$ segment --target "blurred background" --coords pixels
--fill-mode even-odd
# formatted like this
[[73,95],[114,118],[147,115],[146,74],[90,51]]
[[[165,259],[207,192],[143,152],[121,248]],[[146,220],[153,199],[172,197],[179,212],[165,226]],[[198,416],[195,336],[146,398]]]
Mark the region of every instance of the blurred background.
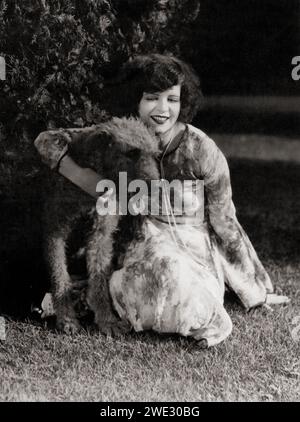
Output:
[[135,54],[154,52],[171,52],[192,64],[201,78],[204,97],[203,108],[192,123],[205,131],[215,140],[228,158],[231,171],[234,199],[239,218],[271,275],[285,287],[287,293],[292,275],[299,272],[300,231],[299,227],[300,179],[300,82],[292,79],[292,58],[300,55],[300,0],[294,0],[22,0],[0,0],[0,56],[6,60],[6,80],[0,83],[0,312],[24,317],[30,315],[31,304],[39,303],[48,286],[41,250],[43,221],[41,215],[43,187],[43,179],[47,172],[33,148],[33,141],[40,131],[57,127],[82,127],[103,121],[110,118],[101,102],[101,91],[106,80],[115,74],[122,63]]
[[300,2],[296,0],[285,0],[278,2],[270,0],[234,1],[205,1],[201,1],[201,11],[191,30],[194,47],[190,60],[202,78],[206,104],[205,108],[199,117],[203,127],[208,130],[232,133],[237,132],[260,133],[295,136],[300,134],[300,83],[291,79],[292,58],[299,55],[300,47]]

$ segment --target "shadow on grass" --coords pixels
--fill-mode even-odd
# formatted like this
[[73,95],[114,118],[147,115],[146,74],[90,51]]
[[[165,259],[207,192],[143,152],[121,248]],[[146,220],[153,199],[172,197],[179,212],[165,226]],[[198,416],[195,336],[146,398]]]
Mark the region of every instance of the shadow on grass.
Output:
[[[299,211],[300,197],[299,181],[300,177],[300,165],[276,162],[267,162],[231,159],[229,163],[231,172],[234,200],[237,210],[239,220],[248,234],[262,260],[271,260],[279,264],[292,264],[298,261],[298,252],[300,248],[300,215]],[[30,183],[15,185],[11,196],[7,190],[0,203],[0,230],[1,234],[0,255],[0,312],[24,318],[30,314],[32,303],[39,304],[49,286],[49,282],[43,262],[42,253],[42,228],[41,213],[42,205],[38,177],[34,176],[30,179]]]

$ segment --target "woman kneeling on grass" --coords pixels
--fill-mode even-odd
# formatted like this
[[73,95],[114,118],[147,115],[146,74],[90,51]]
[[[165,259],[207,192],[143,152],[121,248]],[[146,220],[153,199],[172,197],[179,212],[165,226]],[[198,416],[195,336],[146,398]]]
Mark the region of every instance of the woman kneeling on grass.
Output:
[[[180,181],[185,205],[184,212],[178,214],[164,190],[162,195],[169,212],[165,214],[148,216],[143,222],[142,231],[144,236],[132,240],[126,252],[122,268],[112,273],[109,283],[111,297],[115,308],[121,319],[129,322],[136,331],[151,329],[160,333],[175,333],[192,337],[208,346],[216,345],[225,339],[232,331],[232,323],[223,305],[225,285],[236,293],[246,309],[264,304],[287,303],[289,298],[273,294],[272,284],[249,239],[237,220],[233,203],[229,171],[226,159],[213,141],[204,133],[190,124],[197,112],[201,101],[199,81],[193,70],[185,63],[171,56],[153,54],[136,57],[123,66],[117,84],[110,89],[114,105],[114,115],[121,117],[136,116],[155,133],[154,142],[158,143],[160,151],[158,159],[161,179],[169,182]],[[96,127],[66,130],[66,136],[83,141]],[[64,164],[65,157],[60,164],[60,173],[68,174],[68,166],[77,167],[68,157]],[[204,185],[203,195],[197,195],[196,188],[200,180]],[[55,131],[41,133],[40,137],[55,137]],[[91,186],[95,181],[91,175]],[[191,180],[189,186],[183,183]],[[192,202],[193,209],[187,209]]]

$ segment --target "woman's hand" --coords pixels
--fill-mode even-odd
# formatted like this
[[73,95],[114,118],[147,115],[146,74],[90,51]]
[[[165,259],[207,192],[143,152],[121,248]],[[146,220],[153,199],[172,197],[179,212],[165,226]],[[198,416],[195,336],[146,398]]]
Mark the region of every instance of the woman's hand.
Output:
[[57,168],[62,157],[66,155],[68,150],[68,144],[71,140],[69,134],[61,130],[51,130],[49,131],[41,132],[34,142],[36,148],[41,156],[43,162],[48,165],[52,169]]
[[272,307],[269,305],[279,305],[286,304],[290,302],[290,300],[287,296],[279,295],[278,295],[274,293],[271,293],[267,294],[266,302],[262,305],[267,309],[273,311]]

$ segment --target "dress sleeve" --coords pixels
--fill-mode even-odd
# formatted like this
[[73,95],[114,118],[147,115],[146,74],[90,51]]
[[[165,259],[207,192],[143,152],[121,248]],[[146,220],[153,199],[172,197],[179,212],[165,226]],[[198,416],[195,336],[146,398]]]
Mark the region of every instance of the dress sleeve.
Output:
[[211,234],[215,238],[225,278],[226,283],[230,289],[234,290],[244,305],[247,309],[261,304],[265,302],[267,293],[272,292],[273,287],[269,277],[258,257],[247,235],[237,220],[235,208],[232,199],[232,193],[229,170],[227,161],[220,149],[216,145],[208,136],[201,139],[199,149],[199,160],[201,176],[204,180],[205,191],[207,203],[208,215],[211,228]]
[[91,126],[82,128],[73,128],[61,129],[61,131],[67,135],[72,143],[75,142],[80,142],[85,140],[90,135],[97,130],[98,126],[99,125],[95,125]]
[[82,128],[78,128],[62,129],[52,130],[41,132],[34,142],[35,147],[40,155],[43,162],[48,165],[51,169],[55,169],[58,167],[59,163],[63,157],[67,154],[69,150],[69,146],[77,144],[83,141],[88,138],[90,134],[96,130],[98,126],[96,125],[90,127]]

